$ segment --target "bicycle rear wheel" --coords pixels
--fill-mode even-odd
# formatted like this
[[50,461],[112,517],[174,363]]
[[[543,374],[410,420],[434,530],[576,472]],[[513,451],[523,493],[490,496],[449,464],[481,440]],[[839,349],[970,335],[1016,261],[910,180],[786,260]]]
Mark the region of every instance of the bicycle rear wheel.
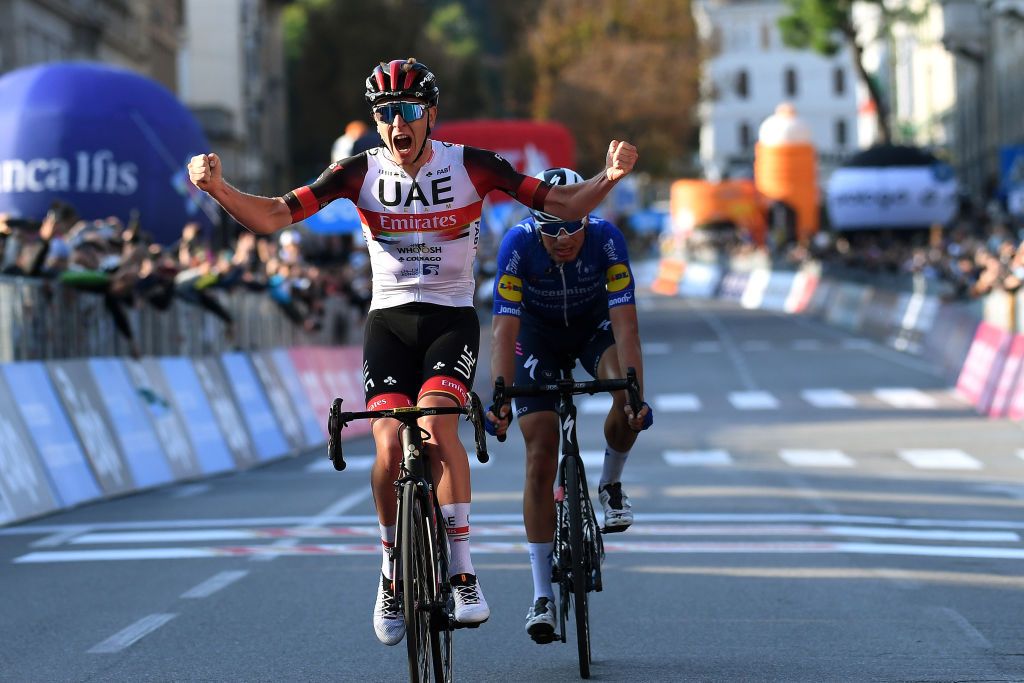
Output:
[[447,533],[441,525],[442,517],[435,498],[432,519],[428,520],[429,527],[432,531],[430,540],[431,556],[434,561],[434,575],[438,580],[436,584],[438,591],[435,595],[435,608],[432,613],[431,642],[431,652],[434,668],[435,682],[451,683],[453,674],[453,657],[452,638],[454,605],[448,578],[448,566]]
[[433,609],[433,597],[436,593],[436,584],[432,563],[429,559],[431,550],[426,526],[427,518],[415,483],[409,482],[404,485],[402,491],[402,517],[400,521],[401,574],[403,581],[403,608],[406,625],[406,639],[411,683],[424,683],[430,680],[432,652],[431,613]]
[[577,466],[577,462],[572,458],[566,458],[565,467],[565,503],[568,507],[569,543],[572,561],[571,568],[572,589],[580,674],[583,679],[590,678],[590,647],[588,594],[588,584],[591,574],[591,557],[585,544],[583,511],[582,488],[580,478],[581,473]]

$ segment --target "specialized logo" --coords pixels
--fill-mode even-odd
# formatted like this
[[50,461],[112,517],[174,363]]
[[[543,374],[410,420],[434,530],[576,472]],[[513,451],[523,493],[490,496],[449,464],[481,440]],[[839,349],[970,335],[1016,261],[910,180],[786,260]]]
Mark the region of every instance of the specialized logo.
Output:
[[537,367],[539,363],[539,359],[532,354],[531,354],[524,363],[523,368],[529,371],[530,377],[533,380],[535,380],[535,372]]
[[522,301],[522,280],[515,276],[505,274],[499,279],[498,288],[498,294],[507,301],[517,303]]
[[631,279],[628,267],[624,264],[620,263],[612,266],[606,271],[607,286],[608,292],[618,292],[630,285]]

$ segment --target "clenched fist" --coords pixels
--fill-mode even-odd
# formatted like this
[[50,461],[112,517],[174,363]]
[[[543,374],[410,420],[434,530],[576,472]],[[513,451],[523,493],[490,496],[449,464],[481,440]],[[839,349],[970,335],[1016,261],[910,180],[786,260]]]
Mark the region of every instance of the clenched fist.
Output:
[[638,151],[633,145],[625,141],[612,140],[609,146],[606,161],[606,175],[609,181],[617,181],[632,171],[638,157]]
[[217,189],[223,183],[221,163],[218,156],[212,153],[193,156],[188,165],[189,178],[196,187],[209,193]]

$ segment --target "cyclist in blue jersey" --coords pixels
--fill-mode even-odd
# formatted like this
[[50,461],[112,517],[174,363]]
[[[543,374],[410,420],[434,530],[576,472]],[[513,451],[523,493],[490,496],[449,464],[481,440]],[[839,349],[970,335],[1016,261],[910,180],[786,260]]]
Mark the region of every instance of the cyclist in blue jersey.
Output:
[[[633,281],[624,237],[616,226],[592,214],[571,222],[537,210],[531,210],[531,216],[508,231],[499,249],[494,290],[491,369],[493,377],[513,377],[516,385],[557,379],[561,364],[567,359],[577,360],[596,379],[624,377],[626,368],[635,367],[643,392],[643,368]],[[552,642],[556,616],[551,571],[555,517],[552,490],[556,475],[560,433],[556,396],[516,398],[515,413],[526,444],[526,478],[523,507],[534,583],[534,599],[527,616],[526,630],[536,643]],[[622,490],[621,473],[638,433],[652,424],[653,414],[646,402],[635,416],[627,403],[625,392],[616,392],[604,426],[606,449],[599,487],[606,531],[623,531],[634,521],[629,498]],[[536,176],[555,187],[585,182],[574,170],[557,167]],[[495,432],[503,435],[511,421],[511,406],[492,406],[487,416]]]

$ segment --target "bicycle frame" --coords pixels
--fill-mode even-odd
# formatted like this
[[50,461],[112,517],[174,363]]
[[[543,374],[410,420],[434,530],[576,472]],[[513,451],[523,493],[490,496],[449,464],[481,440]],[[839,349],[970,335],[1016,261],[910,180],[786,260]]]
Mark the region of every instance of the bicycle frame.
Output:
[[488,462],[483,426],[483,412],[479,397],[472,392],[465,407],[407,407],[375,411],[341,412],[342,399],[336,398],[332,404],[328,422],[328,454],[337,470],[345,470],[341,438],[342,428],[353,420],[389,417],[399,421],[399,437],[403,453],[396,482],[398,535],[391,557],[401,559],[402,599],[407,631],[406,637],[410,668],[410,680],[415,683],[429,679],[432,668],[435,681],[452,681],[452,630],[458,626],[453,617],[451,588],[447,580],[449,561],[447,535],[442,523],[439,503],[436,498],[428,453],[424,446],[424,435],[431,436],[417,424],[422,416],[460,414],[473,424],[477,455],[481,463]]

